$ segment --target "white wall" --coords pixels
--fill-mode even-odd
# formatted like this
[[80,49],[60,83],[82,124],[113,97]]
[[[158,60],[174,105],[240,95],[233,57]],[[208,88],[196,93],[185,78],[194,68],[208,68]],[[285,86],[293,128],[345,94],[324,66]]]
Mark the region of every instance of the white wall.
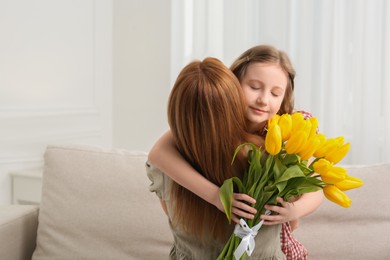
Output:
[[0,205],[11,203],[11,172],[32,169],[40,169],[43,164],[43,155],[46,145],[56,143],[74,143],[148,151],[157,138],[168,128],[166,116],[166,105],[171,86],[170,73],[171,1],[86,0],[82,1],[73,0],[53,1],[47,0],[27,1],[0,0],[0,192]]
[[72,0],[54,1],[48,0],[26,1],[0,0],[0,172],[0,204],[9,204],[11,200],[11,183],[10,172],[42,167],[44,149],[48,144],[59,143],[81,143],[102,146],[111,146],[112,142],[112,1],[106,0],[84,1]]
[[157,138],[168,128],[166,113],[167,102],[170,89],[170,73],[171,1],[167,0],[158,1],[150,0],[114,0],[114,77],[113,108],[113,145],[118,148],[124,148],[134,150],[148,151]]

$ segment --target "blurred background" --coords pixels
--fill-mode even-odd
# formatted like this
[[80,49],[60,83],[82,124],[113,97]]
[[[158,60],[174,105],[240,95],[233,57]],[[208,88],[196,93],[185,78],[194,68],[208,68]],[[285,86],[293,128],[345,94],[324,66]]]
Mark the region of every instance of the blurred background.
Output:
[[[296,70],[296,108],[310,111],[319,119],[321,132],[330,137],[344,136],[351,144],[351,151],[341,163],[359,165],[389,162],[390,148],[390,103],[390,50],[390,3],[385,0],[244,0],[54,0],[0,0],[0,204],[18,203],[14,197],[19,188],[28,194],[30,185],[39,189],[45,147],[49,144],[71,143],[120,148],[147,152],[160,135],[167,129],[166,106],[170,90],[179,71],[190,61],[210,56],[218,57],[228,66],[246,49],[259,44],[270,44],[288,53]],[[23,188],[15,186],[20,179],[25,180]]]

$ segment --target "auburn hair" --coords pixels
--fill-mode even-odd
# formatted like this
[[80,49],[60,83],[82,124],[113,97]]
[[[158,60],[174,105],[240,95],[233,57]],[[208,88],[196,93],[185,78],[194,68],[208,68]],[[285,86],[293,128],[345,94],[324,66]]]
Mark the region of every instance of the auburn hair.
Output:
[[[194,61],[187,65],[180,73],[171,91],[168,104],[168,120],[177,148],[184,158],[201,174],[216,185],[221,186],[226,179],[243,174],[247,165],[242,152],[232,165],[232,160],[236,147],[246,141],[250,141],[260,143],[260,140],[245,131],[245,100],[238,79],[222,62],[215,58],[207,58],[202,61]],[[231,234],[232,230],[227,228],[227,217],[215,207],[173,181],[171,192],[171,200],[173,207],[172,224],[180,227],[202,241],[212,238],[223,241]],[[204,235],[204,230],[210,231]]]
[[294,79],[296,74],[288,55],[284,52],[275,48],[275,47],[268,45],[259,45],[249,49],[239,56],[233,63],[230,68],[239,80],[241,81],[245,75],[247,69],[249,65],[256,62],[265,63],[278,64],[286,74],[288,80],[288,84],[286,87],[286,92],[279,111],[278,110],[278,114],[292,113],[294,108]]

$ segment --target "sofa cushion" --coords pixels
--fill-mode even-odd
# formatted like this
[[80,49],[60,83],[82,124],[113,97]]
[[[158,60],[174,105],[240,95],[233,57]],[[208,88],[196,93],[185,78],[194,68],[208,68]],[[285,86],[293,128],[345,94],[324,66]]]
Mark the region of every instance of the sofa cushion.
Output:
[[171,243],[171,236],[167,218],[164,214],[157,197],[148,190],[149,182],[145,171],[146,153],[121,150],[106,150],[87,146],[49,146],[45,153],[45,160],[42,189],[42,199],[40,207],[36,250],[33,255],[33,259],[160,259],[168,256]]
[[0,206],[0,259],[11,259],[15,260],[20,259],[31,259],[31,257],[35,248],[38,220],[38,213],[39,209],[38,206],[32,205],[11,205],[7,206]]
[[294,232],[296,237],[306,246],[309,252],[309,259],[314,259],[318,260],[327,259],[388,259],[390,255],[390,204],[388,191],[388,187],[390,183],[390,165],[386,164],[382,165],[346,167],[350,175],[363,179],[364,185],[357,189],[346,191],[346,194],[351,198],[352,202],[351,206],[346,209],[325,199],[319,209],[312,214],[302,219],[300,227]]

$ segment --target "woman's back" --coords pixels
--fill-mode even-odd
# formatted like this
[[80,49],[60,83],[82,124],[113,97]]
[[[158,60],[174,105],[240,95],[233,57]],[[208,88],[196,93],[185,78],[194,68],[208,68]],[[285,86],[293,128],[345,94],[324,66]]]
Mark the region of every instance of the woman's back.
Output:
[[[207,58],[202,61],[193,61],[181,71],[171,91],[168,104],[168,119],[173,138],[178,151],[191,165],[195,169],[207,179],[220,187],[226,179],[243,174],[246,168],[247,161],[244,154],[240,152],[232,165],[232,160],[236,147],[247,140],[248,135],[245,130],[246,126],[245,115],[245,100],[238,80],[230,70],[218,60],[213,58]],[[158,169],[149,164],[147,168],[148,175],[152,182],[150,190],[156,192],[165,204],[175,242],[172,253],[176,253],[171,259],[216,259],[233,231],[234,225],[228,223],[226,216],[215,207],[171,180]],[[257,246],[252,259],[284,259],[280,246],[280,224],[275,226],[261,228],[256,238]]]
[[[170,259],[197,259],[201,260],[206,259],[217,259],[223,248],[226,242],[218,241],[210,237],[203,242],[189,233],[184,231],[176,226],[172,225],[171,219],[173,214],[172,210],[172,206],[170,202],[170,188],[172,184],[172,180],[157,168],[148,162],[146,168],[148,176],[152,183],[149,188],[151,192],[156,192],[167,205],[169,222],[174,240],[174,244],[170,253]],[[285,259],[285,256],[281,250],[280,245],[280,237],[281,225],[273,225],[271,226],[262,226],[255,238],[256,247],[251,256],[245,259]],[[227,231],[226,234],[225,241],[227,241],[232,233],[235,225],[234,223],[230,224],[226,221],[222,223],[215,223],[215,225],[221,225]],[[201,229],[205,227],[197,227]],[[203,233],[207,233],[206,229]]]

